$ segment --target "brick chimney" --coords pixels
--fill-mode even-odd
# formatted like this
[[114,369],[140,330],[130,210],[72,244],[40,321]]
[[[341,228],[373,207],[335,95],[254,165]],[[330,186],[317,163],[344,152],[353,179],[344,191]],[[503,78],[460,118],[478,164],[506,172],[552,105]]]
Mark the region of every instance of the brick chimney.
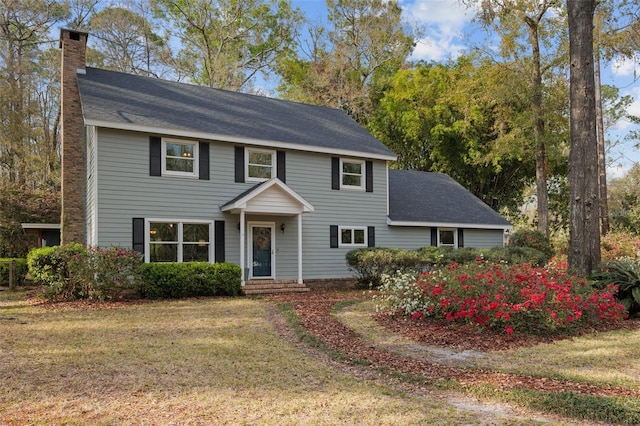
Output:
[[85,200],[86,178],[86,148],[84,124],[77,79],[77,73],[85,73],[85,53],[88,34],[84,32],[62,29],[60,36],[60,48],[62,49],[61,68],[60,106],[61,110],[61,134],[62,180],[61,184],[62,200],[61,229],[61,244],[66,244],[74,242],[86,244],[86,217]]

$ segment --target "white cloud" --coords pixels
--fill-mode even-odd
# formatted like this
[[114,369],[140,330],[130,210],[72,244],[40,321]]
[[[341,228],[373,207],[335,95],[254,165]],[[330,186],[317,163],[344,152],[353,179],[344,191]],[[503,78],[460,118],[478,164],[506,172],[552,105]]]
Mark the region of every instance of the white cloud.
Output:
[[608,167],[606,172],[607,174],[607,180],[615,179],[623,177],[627,172],[630,168],[630,167],[631,166],[627,165],[618,164],[618,165]]
[[634,76],[639,72],[638,65],[638,58],[616,58],[613,62],[611,67],[611,71],[613,75],[619,77],[630,76]]
[[418,41],[411,58],[416,60],[439,61],[460,56],[465,49],[462,38],[463,30],[473,17],[473,13],[457,0],[418,0],[410,1],[406,0],[400,4],[403,8],[405,19],[423,28],[426,35]]

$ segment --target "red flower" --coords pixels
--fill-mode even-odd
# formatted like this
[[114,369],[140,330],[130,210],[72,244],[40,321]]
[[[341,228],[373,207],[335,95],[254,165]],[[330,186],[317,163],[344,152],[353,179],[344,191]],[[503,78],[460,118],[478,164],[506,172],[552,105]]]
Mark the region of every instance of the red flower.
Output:
[[510,335],[511,334],[512,334],[514,330],[513,329],[511,326],[505,326],[505,332]]

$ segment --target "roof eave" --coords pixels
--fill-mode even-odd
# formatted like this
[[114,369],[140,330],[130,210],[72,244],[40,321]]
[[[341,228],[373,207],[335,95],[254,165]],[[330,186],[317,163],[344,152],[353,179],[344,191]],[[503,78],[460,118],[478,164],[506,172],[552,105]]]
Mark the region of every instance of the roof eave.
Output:
[[277,141],[234,136],[221,134],[193,131],[180,129],[160,128],[156,127],[89,119],[85,119],[85,125],[121,130],[125,130],[164,135],[198,139],[215,140],[232,143],[262,146],[274,148],[287,149],[309,152],[323,153],[344,156],[357,157],[389,161],[395,161],[398,157],[395,155],[353,150],[341,149]]
[[492,224],[470,223],[444,222],[413,221],[406,221],[394,220],[388,217],[387,218],[387,225],[391,226],[408,227],[440,227],[461,228],[490,229],[513,230],[513,225],[509,224]]

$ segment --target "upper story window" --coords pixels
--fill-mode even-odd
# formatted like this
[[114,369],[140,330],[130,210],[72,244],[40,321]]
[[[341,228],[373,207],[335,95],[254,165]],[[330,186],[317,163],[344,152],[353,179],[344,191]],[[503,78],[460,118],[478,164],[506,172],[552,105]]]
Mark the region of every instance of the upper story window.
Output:
[[275,176],[276,170],[275,158],[276,158],[274,151],[250,149],[247,147],[245,156],[246,160],[246,181],[264,181],[270,179]]
[[147,251],[149,257],[147,261],[154,262],[210,262],[212,249],[211,241],[212,229],[212,222],[156,221],[148,221],[149,237]]
[[365,161],[345,159],[340,159],[340,183],[341,188],[354,189],[365,189],[364,185],[365,181],[364,177],[365,167]]
[[339,227],[339,246],[342,247],[350,246],[351,247],[367,247],[367,227]]
[[457,247],[457,230],[453,228],[438,228],[438,246],[443,247]]
[[169,175],[191,177],[198,177],[198,142],[163,139],[162,144],[162,175]]

